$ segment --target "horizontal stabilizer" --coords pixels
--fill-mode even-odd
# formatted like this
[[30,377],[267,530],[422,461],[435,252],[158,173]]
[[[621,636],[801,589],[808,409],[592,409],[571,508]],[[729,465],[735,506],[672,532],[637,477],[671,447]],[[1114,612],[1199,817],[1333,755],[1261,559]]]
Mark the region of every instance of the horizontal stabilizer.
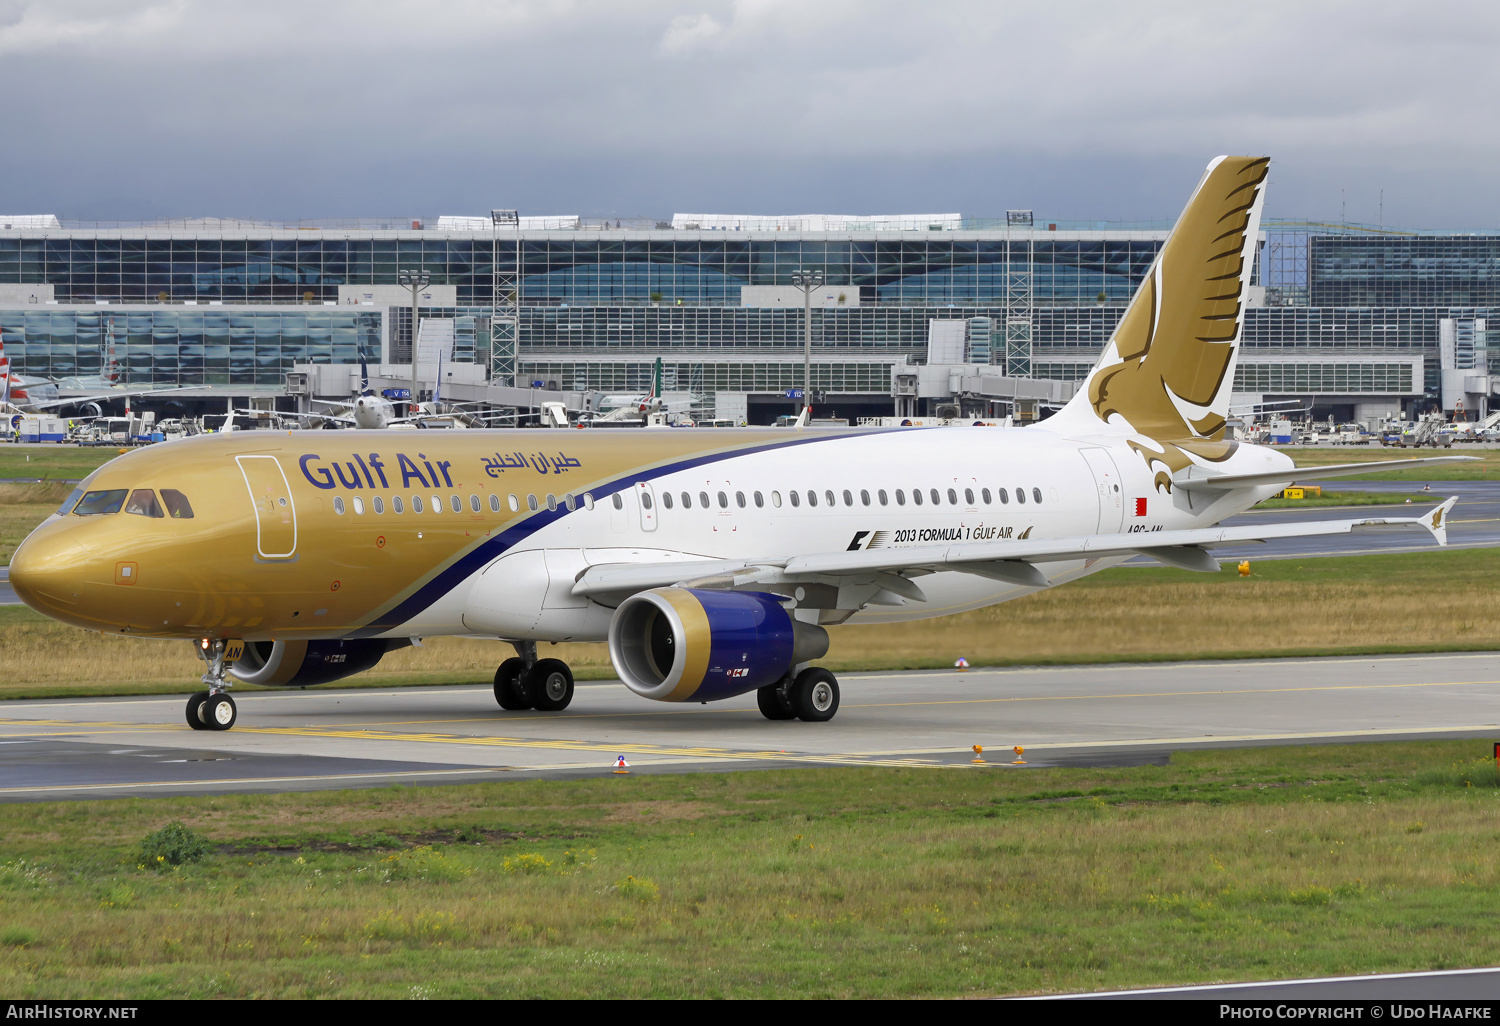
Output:
[[[1305,467],[1261,473],[1211,476],[1179,476],[1172,479],[1173,487],[1186,491],[1223,491],[1269,484],[1289,484],[1293,482],[1380,472],[1414,469],[1437,465],[1480,460],[1480,457],[1449,455],[1435,457],[1327,465],[1318,467]],[[1201,468],[1189,468],[1189,473],[1202,473]]]

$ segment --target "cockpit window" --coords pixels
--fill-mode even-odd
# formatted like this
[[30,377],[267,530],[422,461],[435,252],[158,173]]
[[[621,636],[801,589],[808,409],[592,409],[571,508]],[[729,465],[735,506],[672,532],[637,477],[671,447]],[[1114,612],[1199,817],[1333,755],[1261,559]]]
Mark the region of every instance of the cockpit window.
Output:
[[87,492],[72,512],[78,515],[112,514],[118,512],[124,503],[128,493],[128,489],[113,489]]
[[161,492],[161,498],[166,508],[168,515],[173,518],[186,519],[193,518],[194,514],[191,506],[186,496],[178,490],[163,488]]
[[164,514],[153,490],[149,489],[136,489],[131,494],[125,509],[127,513],[156,518],[163,518]]
[[84,494],[82,488],[75,488],[63,502],[57,510],[55,515],[66,515]]

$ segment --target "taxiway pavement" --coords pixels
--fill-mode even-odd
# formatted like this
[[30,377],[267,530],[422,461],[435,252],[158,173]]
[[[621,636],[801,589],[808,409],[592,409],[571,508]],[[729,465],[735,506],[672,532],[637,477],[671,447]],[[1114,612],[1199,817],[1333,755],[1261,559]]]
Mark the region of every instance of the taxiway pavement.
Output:
[[[445,687],[293,692],[239,691],[239,724],[229,732],[192,731],[184,721],[185,696],[0,702],[0,801],[276,791],[526,778],[608,775],[621,754],[634,772],[718,771],[779,766],[965,766],[977,772],[1013,772],[1017,744],[1027,765],[1161,763],[1171,751],[1209,747],[1457,737],[1500,737],[1500,653],[1457,654],[852,674],[842,675],[842,709],[831,723],[771,722],[759,716],[753,695],[707,706],[654,704],[635,697],[617,682],[580,684],[572,706],[562,713],[503,712],[485,687]],[[974,744],[982,745],[984,764],[972,764]]]

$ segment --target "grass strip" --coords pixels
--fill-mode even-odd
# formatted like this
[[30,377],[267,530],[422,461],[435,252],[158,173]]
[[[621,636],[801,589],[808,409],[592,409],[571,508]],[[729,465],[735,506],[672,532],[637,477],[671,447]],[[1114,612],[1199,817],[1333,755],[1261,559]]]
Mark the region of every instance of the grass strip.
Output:
[[[1493,856],[1498,781],[1486,742],[1460,741],[1185,752],[1162,767],[1055,769],[810,769],[617,778],[602,765],[599,779],[293,794],[0,805],[0,990],[13,999],[216,997],[939,997],[1033,993],[1467,967],[1500,960],[1500,861]],[[193,835],[164,828],[175,821],[211,842],[213,854],[195,863],[144,862],[142,841]]]

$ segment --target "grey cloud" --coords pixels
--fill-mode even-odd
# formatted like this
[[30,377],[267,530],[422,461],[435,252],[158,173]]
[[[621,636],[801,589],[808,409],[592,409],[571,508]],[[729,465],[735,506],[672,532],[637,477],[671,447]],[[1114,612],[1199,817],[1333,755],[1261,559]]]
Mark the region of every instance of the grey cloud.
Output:
[[0,90],[26,100],[0,111],[0,206],[18,209],[294,216],[478,211],[511,202],[534,210],[666,214],[677,208],[859,211],[944,208],[988,215],[1015,205],[1049,209],[1054,217],[1141,219],[1172,216],[1205,160],[1219,152],[1269,152],[1274,158],[1271,213],[1336,217],[1341,185],[1369,221],[1385,188],[1387,217],[1425,225],[1494,225],[1500,212],[1484,171],[1495,163],[1498,11],[1480,3],[1265,3],[1234,7],[1164,0],[1149,5],[825,0],[466,3],[209,1],[0,3]]

